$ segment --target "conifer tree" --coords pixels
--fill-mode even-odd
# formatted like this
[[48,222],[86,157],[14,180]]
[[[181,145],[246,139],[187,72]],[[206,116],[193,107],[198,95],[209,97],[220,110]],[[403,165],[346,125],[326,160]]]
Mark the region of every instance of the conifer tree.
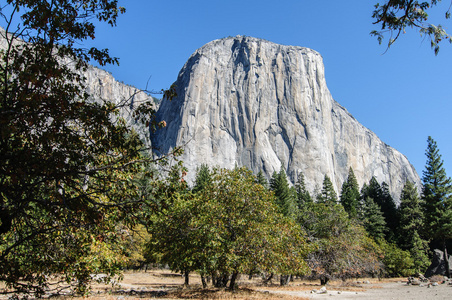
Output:
[[266,177],[264,175],[262,171],[263,170],[260,170],[257,175],[256,178],[256,183],[260,184],[266,189],[268,189],[268,181]]
[[401,202],[399,208],[400,223],[399,230],[399,244],[402,250],[407,250],[409,251],[414,262],[415,271],[422,274],[429,265],[428,252],[428,242],[422,239],[419,234],[422,230],[423,226],[423,214],[421,205],[421,201],[415,186],[412,182],[407,181],[404,186],[401,195]]
[[270,181],[270,188],[274,193],[276,198],[276,202],[281,209],[283,214],[286,216],[292,216],[295,214],[296,208],[295,200],[292,196],[286,174],[282,166],[281,167],[279,173],[274,172]]
[[296,194],[297,200],[297,205],[299,210],[302,210],[302,208],[311,203],[313,203],[313,201],[310,195],[309,191],[307,191],[304,179],[304,176],[301,172],[298,177],[298,179],[295,185]]
[[193,188],[193,192],[198,192],[203,189],[207,187],[211,182],[211,173],[208,165],[206,164],[202,164],[197,168],[196,173],[195,183]]
[[328,204],[337,204],[337,195],[334,189],[334,187],[330,179],[326,174],[324,177],[324,179],[321,194],[320,193],[317,197],[318,202]]
[[380,240],[385,238],[386,221],[380,208],[378,204],[373,201],[372,197],[366,196],[363,200],[361,212],[359,218],[361,222],[366,230],[368,234],[376,240]]
[[[452,183],[450,178],[446,174],[436,141],[435,142],[429,135],[427,148],[426,152],[427,160],[425,168],[423,172],[423,207],[425,219],[425,231],[424,233],[426,237],[432,237],[431,247],[441,247],[445,253],[445,257],[447,258],[447,253],[446,240],[452,238]],[[449,261],[446,258],[446,275],[450,278],[449,265]]]
[[351,218],[357,218],[357,213],[360,195],[358,182],[355,176],[352,168],[350,167],[348,176],[346,181],[343,183],[342,188],[340,199],[342,205]]
[[376,199],[377,204],[379,204],[381,208],[383,215],[385,218],[387,226],[386,227],[386,239],[392,242],[396,242],[396,232],[399,225],[399,217],[397,211],[397,207],[389,191],[389,187],[385,181],[381,185],[381,192],[380,197]]

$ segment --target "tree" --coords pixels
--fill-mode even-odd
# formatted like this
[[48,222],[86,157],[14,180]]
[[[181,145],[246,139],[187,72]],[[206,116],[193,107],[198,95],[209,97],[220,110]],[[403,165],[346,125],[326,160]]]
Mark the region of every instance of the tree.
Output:
[[270,181],[270,189],[274,192],[278,206],[281,208],[282,213],[286,216],[294,216],[296,209],[295,199],[293,198],[293,194],[290,190],[289,185],[286,174],[282,166],[281,167],[278,173],[274,172]]
[[432,238],[431,246],[436,247],[442,247],[446,258],[446,268],[447,276],[450,277],[449,270],[449,263],[447,257],[447,239],[452,238],[452,183],[450,178],[446,174],[436,141],[429,136],[427,141],[428,143],[426,152],[427,160],[425,168],[423,172],[423,193],[422,197],[424,202],[425,232],[425,236]]
[[380,207],[386,222],[386,229],[385,231],[386,235],[386,239],[389,241],[396,242],[396,233],[399,226],[399,216],[397,212],[397,207],[392,197],[389,192],[389,187],[384,181],[381,185],[381,193],[379,198],[375,199],[376,202]]
[[330,179],[327,175],[325,175],[321,192],[321,194],[317,195],[317,199],[319,203],[320,202],[328,204],[337,204],[337,195],[334,189],[334,187]]
[[379,272],[381,265],[378,259],[379,253],[379,248],[371,238],[369,238],[363,227],[358,225],[351,221],[341,205],[328,203],[321,203],[317,202],[312,205],[311,213],[300,215],[298,222],[308,234],[308,238],[312,241],[315,250],[309,253],[307,260],[311,270],[311,278],[320,279],[322,285],[326,284],[330,279],[339,278],[345,279],[346,278],[375,274]]
[[260,170],[257,175],[256,178],[256,183],[260,184],[265,188],[267,189],[268,187],[268,182],[267,178],[266,178],[261,170]]
[[412,182],[407,181],[404,186],[401,195],[401,202],[398,209],[400,218],[399,233],[399,238],[398,238],[400,247],[404,250],[408,250],[410,253],[414,263],[414,269],[416,273],[423,273],[429,265],[428,252],[428,242],[420,237],[424,224],[424,218],[422,210],[421,201],[415,186]]
[[[6,31],[0,31],[5,47],[0,52],[0,75],[3,81],[0,90],[0,192],[0,279],[19,292],[33,292],[40,297],[49,286],[49,275],[60,274],[69,283],[77,283],[79,292],[84,292],[91,273],[106,272],[112,275],[120,268],[113,257],[104,258],[99,255],[99,247],[115,248],[122,235],[116,234],[117,224],[134,225],[133,214],[140,209],[136,188],[130,179],[138,172],[141,162],[148,159],[142,156],[143,145],[138,136],[121,117],[119,107],[128,104],[126,99],[118,105],[106,99],[93,99],[85,90],[83,72],[91,59],[102,65],[118,62],[103,49],[77,47],[85,40],[95,38],[94,20],[115,26],[117,16],[125,11],[115,0],[91,0],[19,1],[7,0],[2,6],[0,17],[6,24]],[[156,127],[148,117],[153,115],[153,103],[144,103],[134,109],[136,122]],[[97,266],[86,259],[95,256],[99,259]]]
[[359,187],[357,180],[355,176],[352,168],[350,167],[348,176],[346,180],[343,184],[340,198],[340,202],[344,208],[351,218],[356,218],[357,214],[360,196]]
[[152,247],[163,254],[163,262],[168,263],[173,270],[183,270],[188,268],[192,271],[197,270],[204,276],[209,274],[213,275],[215,286],[224,287],[229,283],[229,289],[235,289],[238,273],[247,273],[258,270],[274,273],[287,273],[304,274],[309,271],[304,260],[309,248],[302,234],[300,227],[280,213],[271,193],[255,182],[255,178],[252,173],[244,168],[237,168],[233,170],[219,169],[212,170],[212,182],[195,196],[183,197],[178,193],[172,197],[172,205],[161,214],[155,215],[149,229],[153,237]]
[[[451,37],[444,29],[441,25],[436,25],[427,23],[429,17],[428,12],[441,1],[435,0],[421,2],[409,0],[399,0],[397,1],[389,0],[381,4],[377,3],[372,16],[375,20],[374,24],[378,24],[382,27],[380,31],[374,30],[370,34],[376,36],[380,44],[382,43],[385,33],[390,32],[390,37],[388,43],[388,48],[399,38],[402,33],[405,33],[406,28],[413,28],[419,31],[420,35],[425,35],[429,37],[431,41],[431,46],[434,50],[435,54],[437,54],[439,50],[439,43],[443,40],[448,40],[452,42]],[[450,19],[450,6],[445,13],[445,18]]]
[[201,164],[201,166],[197,168],[197,169],[194,186],[193,188],[193,192],[197,192],[200,191],[206,187],[211,183],[211,176],[209,168],[210,167],[206,164]]
[[376,203],[374,201],[371,197],[367,196],[363,201],[361,212],[359,219],[369,235],[376,240],[381,240],[385,238],[386,222],[382,212],[381,211],[380,206]]
[[302,208],[311,203],[313,203],[313,201],[308,190],[307,191],[304,179],[304,176],[301,172],[298,177],[298,179],[295,185],[296,196],[297,200],[297,205],[299,210],[302,210]]

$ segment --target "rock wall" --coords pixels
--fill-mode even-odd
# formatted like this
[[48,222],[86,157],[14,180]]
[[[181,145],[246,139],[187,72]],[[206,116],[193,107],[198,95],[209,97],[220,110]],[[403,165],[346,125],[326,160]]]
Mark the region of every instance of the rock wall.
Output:
[[174,147],[184,145],[185,152],[183,159],[189,170],[188,180],[194,180],[196,166],[202,163],[227,168],[244,165],[256,172],[262,170],[268,178],[283,165],[291,181],[295,182],[300,173],[304,174],[307,186],[311,192],[321,187],[325,173],[331,178],[338,194],[351,166],[361,186],[373,176],[380,182],[384,181],[389,185],[391,193],[398,199],[404,182],[409,179],[419,185],[420,179],[414,168],[403,155],[384,143],[372,132],[363,126],[332,98],[325,81],[323,61],[320,54],[310,49],[299,47],[278,45],[267,41],[249,37],[238,36],[213,41],[199,49],[191,56],[180,72],[176,84],[178,97],[170,101],[163,101],[158,112],[158,119],[167,121],[168,126],[152,137],[153,145],[157,147],[157,153],[165,153]]

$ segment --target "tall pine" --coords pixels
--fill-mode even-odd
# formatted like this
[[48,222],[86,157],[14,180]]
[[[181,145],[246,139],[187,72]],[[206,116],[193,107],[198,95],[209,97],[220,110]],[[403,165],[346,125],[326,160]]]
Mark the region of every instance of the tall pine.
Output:
[[408,250],[413,258],[415,270],[418,273],[424,273],[429,264],[428,253],[428,242],[420,237],[423,228],[424,222],[423,214],[421,204],[421,199],[420,199],[415,185],[411,182],[407,181],[403,188],[400,199],[401,200],[399,208],[398,208],[400,219],[398,234],[399,245],[402,250]]
[[325,175],[321,192],[321,194],[317,195],[317,201],[321,203],[330,204],[337,204],[337,195],[334,189],[334,188],[333,184],[328,176],[329,175]]
[[[452,238],[452,183],[450,178],[446,174],[436,141],[429,136],[427,142],[428,142],[426,152],[427,160],[425,168],[423,172],[423,194],[424,208],[423,206],[425,221],[425,237],[432,237],[431,247],[441,247],[445,253],[445,257],[447,258],[447,240]],[[450,278],[449,265],[449,261],[446,258],[446,275]]]
[[347,179],[343,183],[341,192],[340,201],[346,212],[349,214],[350,218],[357,218],[357,213],[359,202],[360,197],[359,186],[355,175],[352,168],[350,167]]
[[290,190],[289,183],[285,172],[282,165],[278,173],[274,172],[270,181],[270,189],[274,192],[278,206],[280,207],[283,214],[287,216],[294,216],[296,211],[296,207],[295,200],[293,194]]

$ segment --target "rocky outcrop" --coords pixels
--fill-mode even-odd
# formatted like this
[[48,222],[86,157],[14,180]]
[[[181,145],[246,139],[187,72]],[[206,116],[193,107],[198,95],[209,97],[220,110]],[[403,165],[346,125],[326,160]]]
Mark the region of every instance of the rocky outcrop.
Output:
[[391,193],[398,197],[405,181],[410,180],[418,184],[420,180],[414,168],[403,155],[384,143],[372,132],[363,126],[332,98],[325,81],[323,61],[320,54],[308,48],[280,45],[256,38],[237,36],[214,41],[197,50],[189,59],[180,72],[176,84],[178,97],[170,101],[163,101],[158,112],[158,118],[167,121],[168,126],[153,136],[152,140],[159,153],[165,153],[174,147],[184,145],[185,152],[182,158],[190,171],[187,179],[193,180],[195,168],[202,163],[227,168],[244,165],[256,172],[262,170],[268,178],[282,165],[292,182],[296,181],[300,173],[304,174],[307,186],[312,191],[321,186],[325,173],[331,178],[338,193],[348,173],[348,169],[352,167],[361,185],[373,176],[380,182],[384,181],[389,185]]

